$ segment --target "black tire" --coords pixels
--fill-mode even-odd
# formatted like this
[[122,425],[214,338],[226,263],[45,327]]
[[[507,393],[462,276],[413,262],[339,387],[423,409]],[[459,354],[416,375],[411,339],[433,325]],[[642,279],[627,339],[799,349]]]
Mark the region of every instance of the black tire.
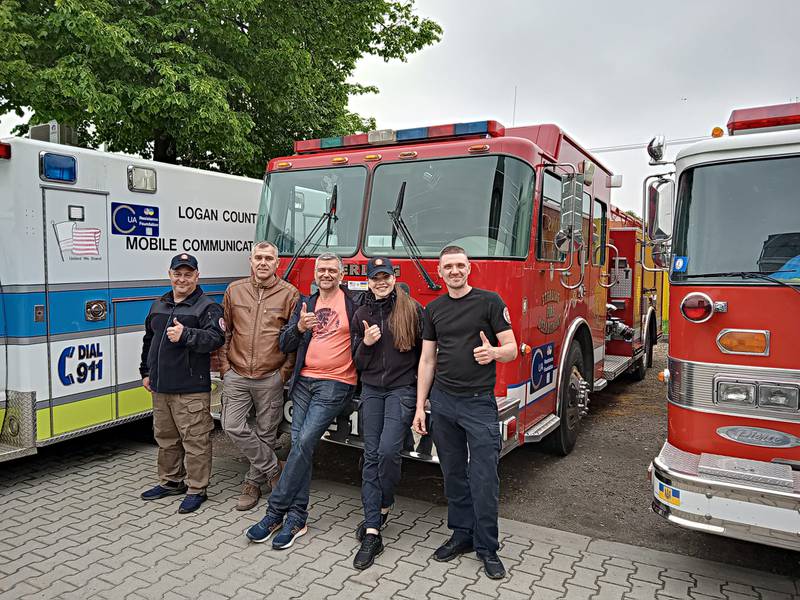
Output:
[[559,427],[548,436],[548,443],[551,450],[557,455],[566,456],[573,450],[578,436],[578,430],[581,416],[578,404],[578,397],[574,382],[571,383],[573,369],[576,369],[585,380],[585,374],[583,354],[579,343],[573,343],[568,351],[563,368],[560,373],[559,390],[559,408],[558,415],[560,419]]
[[646,368],[648,369],[652,367],[653,363],[653,357],[654,347],[657,343],[656,336],[656,325],[651,325],[649,332],[648,341],[646,349]]
[[653,337],[649,330],[645,337],[645,341],[643,353],[635,363],[630,372],[631,378],[635,381],[640,381],[644,380],[648,369],[652,364],[653,351],[652,342]]

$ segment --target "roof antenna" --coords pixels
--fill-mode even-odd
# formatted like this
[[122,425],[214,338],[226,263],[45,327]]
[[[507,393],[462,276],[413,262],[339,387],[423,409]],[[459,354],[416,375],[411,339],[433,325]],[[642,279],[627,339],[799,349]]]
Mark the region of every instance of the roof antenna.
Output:
[[517,98],[517,85],[515,85],[514,88],[513,110],[512,113],[512,127],[516,126],[515,125],[516,108]]

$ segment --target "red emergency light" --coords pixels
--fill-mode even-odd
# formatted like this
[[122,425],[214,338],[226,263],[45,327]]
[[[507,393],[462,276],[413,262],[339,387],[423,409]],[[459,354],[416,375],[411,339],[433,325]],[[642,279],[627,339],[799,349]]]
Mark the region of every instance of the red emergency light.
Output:
[[0,143],[0,159],[11,159],[11,145],[8,143]]
[[800,127],[800,103],[789,103],[777,105],[733,110],[727,125],[729,134],[734,135],[738,132],[759,129],[798,126]]
[[294,150],[296,154],[312,153],[330,149],[365,147],[400,143],[421,142],[427,140],[469,136],[478,137],[499,137],[504,135],[505,127],[495,120],[432,126],[395,130],[388,129],[373,131],[368,133],[308,140],[299,140],[294,142]]

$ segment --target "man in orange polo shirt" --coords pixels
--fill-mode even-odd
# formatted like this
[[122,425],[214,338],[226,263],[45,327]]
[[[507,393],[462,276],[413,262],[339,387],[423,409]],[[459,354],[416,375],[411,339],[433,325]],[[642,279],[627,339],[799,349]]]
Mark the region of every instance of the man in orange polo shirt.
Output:
[[283,353],[297,353],[294,373],[289,383],[289,394],[292,401],[292,447],[280,479],[270,495],[266,517],[246,531],[247,538],[255,542],[265,542],[275,534],[272,545],[275,550],[289,548],[296,539],[307,532],[306,523],[314,452],[322,435],[350,400],[355,389],[357,377],[352,357],[352,340],[350,325],[358,303],[340,284],[343,276],[343,268],[340,258],[334,254],[324,253],[317,258],[315,264],[315,281],[319,291],[308,297],[302,297],[291,319],[281,330],[280,348]]

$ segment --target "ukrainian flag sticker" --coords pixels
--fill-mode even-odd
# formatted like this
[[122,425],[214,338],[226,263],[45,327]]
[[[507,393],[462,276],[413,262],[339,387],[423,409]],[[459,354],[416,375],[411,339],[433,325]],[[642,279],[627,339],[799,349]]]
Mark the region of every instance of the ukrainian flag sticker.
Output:
[[661,482],[658,482],[658,496],[663,502],[677,506],[681,505],[680,494],[681,494],[680,490],[673,488]]

